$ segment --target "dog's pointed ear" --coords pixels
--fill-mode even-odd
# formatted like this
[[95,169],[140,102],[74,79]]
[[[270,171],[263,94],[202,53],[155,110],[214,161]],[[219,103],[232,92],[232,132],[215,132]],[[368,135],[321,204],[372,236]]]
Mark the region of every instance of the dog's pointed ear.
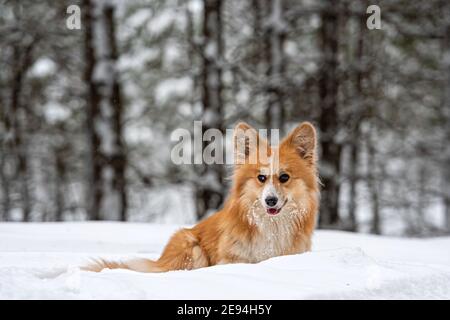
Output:
[[267,146],[267,143],[265,139],[259,136],[258,132],[253,127],[248,124],[244,122],[239,122],[235,127],[233,136],[233,140],[235,160],[235,164],[242,164],[246,163],[249,158],[251,163],[256,163],[258,154],[258,147]]
[[291,133],[286,137],[282,143],[291,147],[295,148],[298,155],[310,164],[314,164],[317,160],[317,154],[316,150],[317,146],[317,138],[316,131],[314,127],[311,123],[307,122],[303,122],[291,131]]

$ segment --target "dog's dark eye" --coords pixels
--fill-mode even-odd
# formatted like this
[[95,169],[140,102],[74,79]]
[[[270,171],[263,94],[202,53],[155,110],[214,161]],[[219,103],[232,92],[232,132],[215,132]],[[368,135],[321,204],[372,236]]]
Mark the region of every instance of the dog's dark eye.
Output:
[[264,175],[258,175],[258,177],[257,177],[260,182],[264,183],[266,181],[267,177]]
[[289,176],[288,174],[283,174],[279,176],[279,181],[282,183],[284,183],[288,181],[290,177]]

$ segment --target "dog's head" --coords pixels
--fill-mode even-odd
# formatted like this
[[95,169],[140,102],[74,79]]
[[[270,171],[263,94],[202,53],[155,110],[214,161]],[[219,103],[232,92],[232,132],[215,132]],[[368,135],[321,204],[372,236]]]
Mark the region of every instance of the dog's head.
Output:
[[259,135],[255,129],[245,123],[239,123],[236,127],[234,133],[235,160],[234,179],[234,189],[240,200],[249,210],[253,210],[255,215],[267,215],[273,217],[282,216],[288,214],[302,214],[310,209],[312,200],[317,196],[318,188],[318,182],[316,164],[317,159],[316,152],[316,132],[312,124],[304,122],[291,131],[281,142],[278,146],[271,146],[268,141]]

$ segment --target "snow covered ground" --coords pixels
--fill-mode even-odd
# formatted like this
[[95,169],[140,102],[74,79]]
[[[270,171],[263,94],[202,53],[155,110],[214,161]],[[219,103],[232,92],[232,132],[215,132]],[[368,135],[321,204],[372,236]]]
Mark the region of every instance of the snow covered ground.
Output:
[[274,258],[255,265],[245,264],[223,265],[192,271],[179,271],[160,274],[145,274],[124,270],[106,270],[98,274],[79,270],[78,266],[91,257],[100,257],[124,259],[138,256],[152,258],[157,258],[169,237],[179,226],[130,223],[93,222],[87,223],[37,223],[0,223],[0,299],[392,299],[450,299],[450,237],[430,239],[409,239],[382,237],[334,231],[315,231],[313,251],[305,254]]

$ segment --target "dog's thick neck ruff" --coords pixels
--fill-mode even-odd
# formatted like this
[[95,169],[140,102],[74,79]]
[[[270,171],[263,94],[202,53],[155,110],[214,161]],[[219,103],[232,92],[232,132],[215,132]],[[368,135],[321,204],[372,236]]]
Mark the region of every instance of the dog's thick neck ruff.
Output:
[[[290,253],[292,247],[298,236],[302,234],[307,235],[304,229],[306,220],[308,219],[308,209],[302,204],[297,202],[289,198],[280,213],[274,216],[268,214],[258,199],[248,206],[242,206],[246,209],[242,209],[243,218],[248,225],[249,232],[247,238],[248,242],[236,242],[231,248],[232,253],[244,261],[252,263],[260,262],[269,258]],[[308,246],[306,242],[302,251],[307,250]]]

